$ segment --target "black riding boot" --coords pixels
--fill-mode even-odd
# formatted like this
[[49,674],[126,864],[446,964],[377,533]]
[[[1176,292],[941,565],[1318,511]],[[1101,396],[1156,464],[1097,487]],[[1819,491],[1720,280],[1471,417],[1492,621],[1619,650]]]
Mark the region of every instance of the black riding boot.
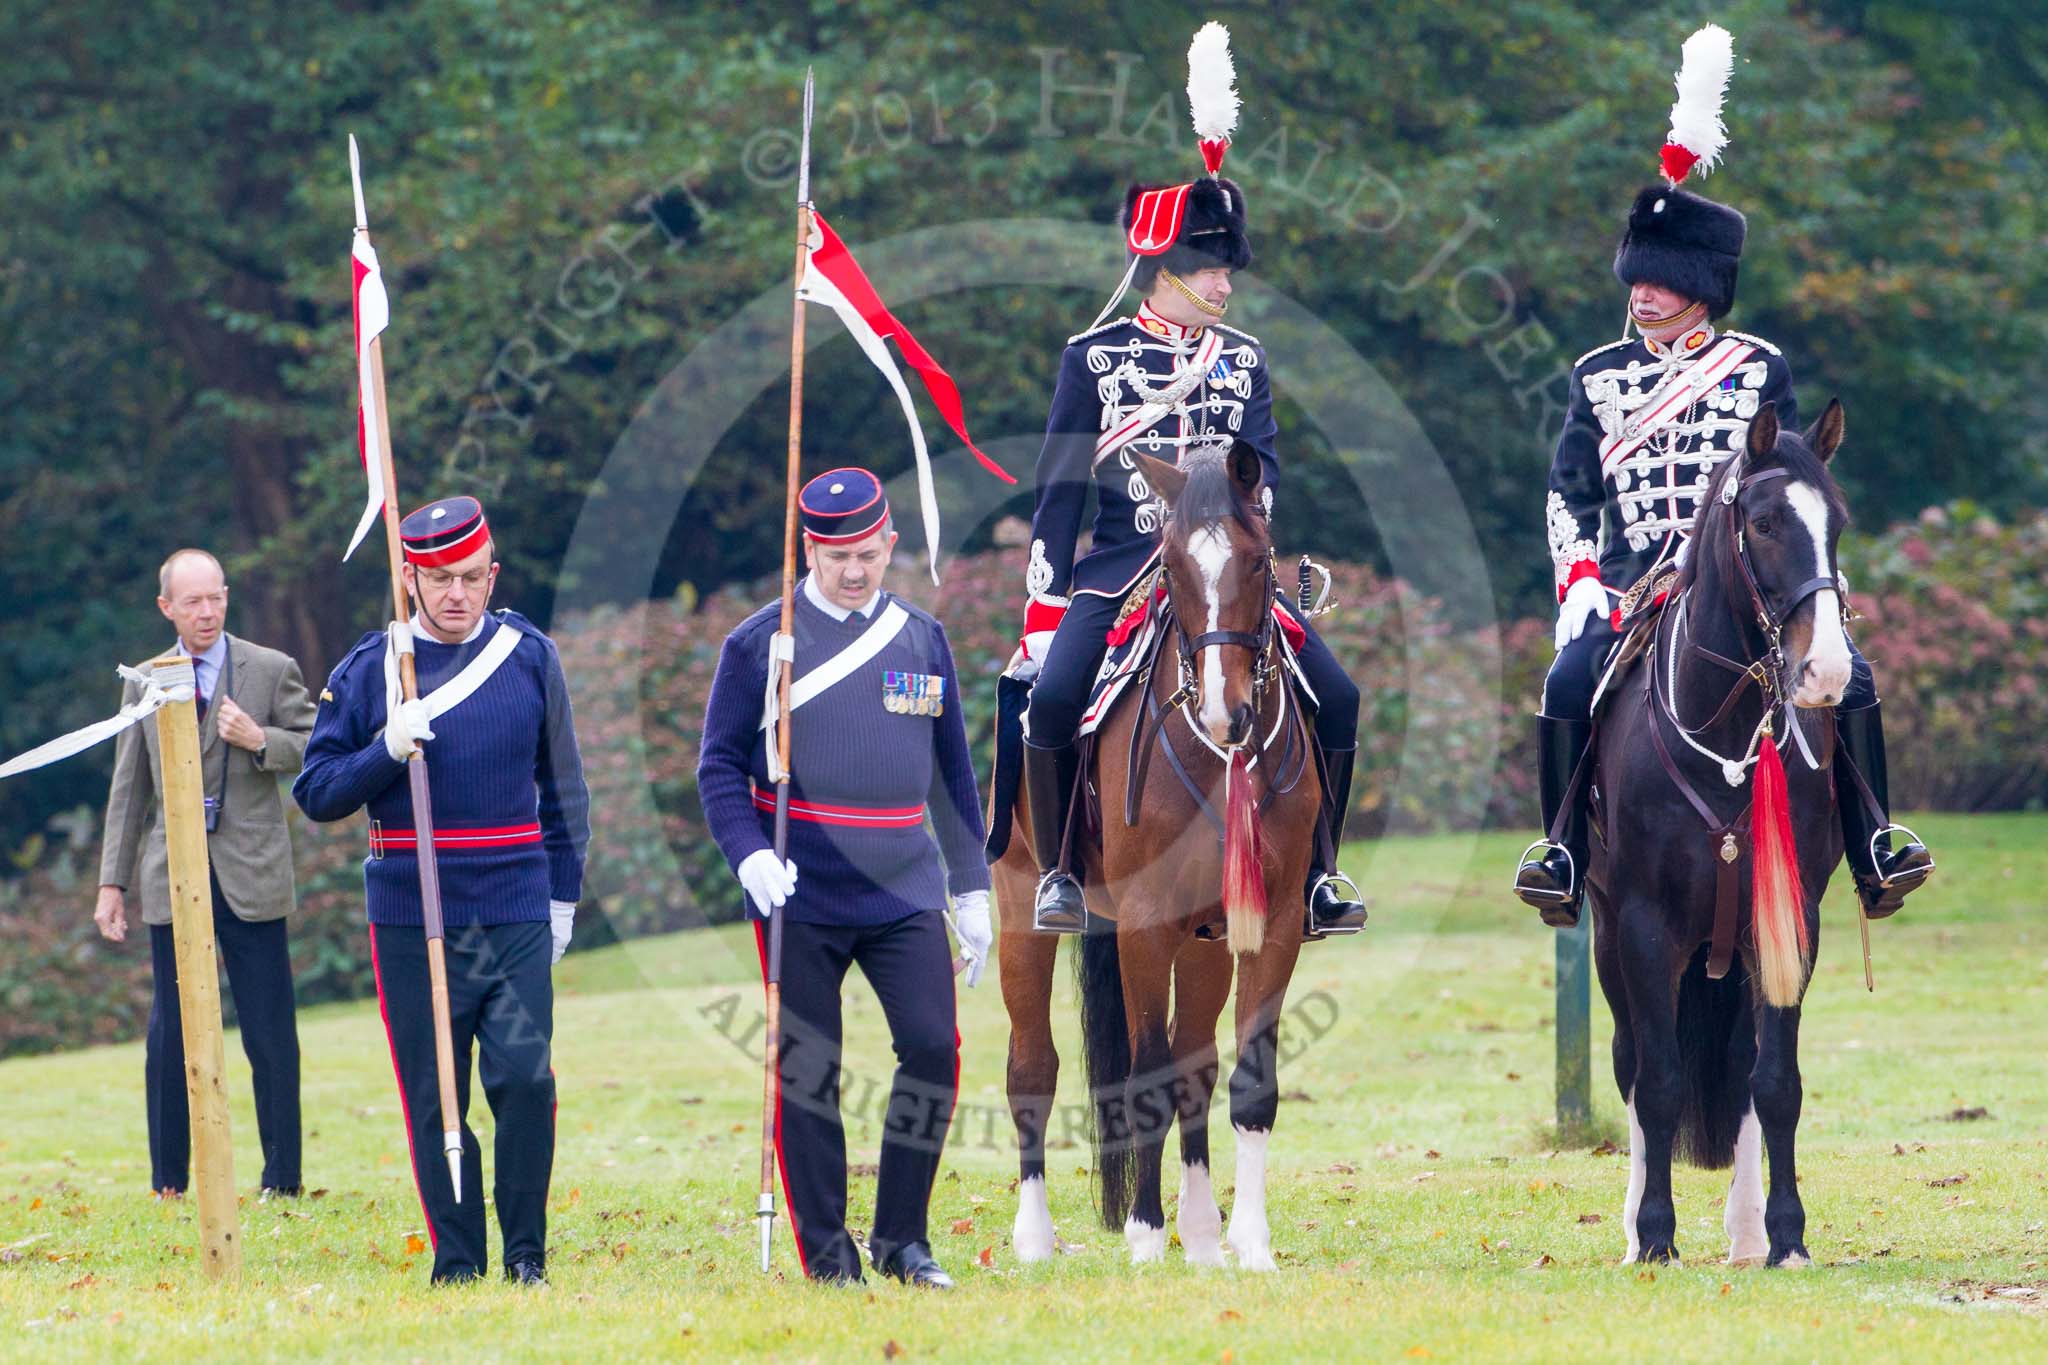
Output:
[[1079,880],[1060,866],[1064,833],[1067,826],[1078,767],[1078,747],[1072,743],[1056,748],[1041,748],[1027,740],[1024,745],[1025,780],[1034,852],[1041,874],[1034,907],[1034,928],[1043,933],[1081,933],[1085,920],[1085,903]]
[[[1839,755],[1835,767],[1836,794],[1845,838],[1845,854],[1868,917],[1883,918],[1896,912],[1906,895],[1919,886],[1935,868],[1931,855],[1908,828],[1891,823],[1886,762],[1879,703],[1855,710],[1836,712]],[[1860,773],[1868,789],[1868,801],[1854,774]],[[1894,848],[1893,834],[1904,835],[1904,845]]]
[[1329,835],[1327,853],[1322,840],[1317,840],[1305,894],[1306,910],[1305,939],[1312,940],[1334,934],[1349,934],[1361,931],[1367,921],[1367,910],[1353,882],[1335,866],[1341,840],[1343,821],[1349,805],[1353,766],[1356,755],[1355,748],[1324,752],[1328,783],[1323,809]]
[[1570,811],[1562,825],[1560,842],[1551,842],[1550,831],[1558,828],[1557,816],[1593,735],[1591,722],[1537,716],[1539,747],[1539,785],[1545,836],[1527,849],[1515,879],[1515,894],[1539,911],[1544,923],[1555,928],[1571,928],[1577,925],[1589,855],[1589,817],[1586,782],[1572,796]]

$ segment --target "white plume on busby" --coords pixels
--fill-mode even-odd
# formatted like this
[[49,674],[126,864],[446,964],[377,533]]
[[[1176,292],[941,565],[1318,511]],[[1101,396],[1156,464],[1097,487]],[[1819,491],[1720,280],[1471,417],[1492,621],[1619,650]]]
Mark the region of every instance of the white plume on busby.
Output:
[[1712,171],[1727,144],[1727,131],[1721,116],[1724,99],[1733,70],[1733,40],[1728,30],[1710,23],[1692,34],[1683,44],[1681,67],[1675,78],[1677,98],[1670,110],[1670,127],[1661,158],[1666,180],[1675,187],[1694,169],[1703,175]]
[[1213,176],[1220,172],[1223,156],[1236,129],[1240,107],[1227,27],[1214,20],[1205,23],[1195,34],[1188,50],[1188,73],[1187,90],[1192,124],[1200,145],[1207,170]]
[[1733,69],[1733,39],[1726,29],[1709,23],[1691,35],[1683,45],[1681,67],[1676,76],[1678,98],[1671,108],[1669,129],[1659,157],[1664,182],[1638,192],[1614,264],[1614,273],[1624,284],[1653,283],[1706,305],[1712,318],[1722,317],[1734,304],[1740,257],[1746,237],[1746,221],[1739,211],[1678,187],[1692,171],[1710,172],[1726,149],[1728,136],[1722,117],[1723,101]]

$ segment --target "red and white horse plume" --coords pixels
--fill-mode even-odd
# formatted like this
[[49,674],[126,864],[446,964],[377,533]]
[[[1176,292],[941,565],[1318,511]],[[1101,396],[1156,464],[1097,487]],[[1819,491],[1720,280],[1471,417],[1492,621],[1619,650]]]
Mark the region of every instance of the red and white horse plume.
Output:
[[1222,904],[1225,912],[1227,946],[1234,955],[1255,955],[1263,946],[1267,908],[1262,835],[1259,812],[1245,750],[1233,749],[1226,778]]
[[1811,949],[1805,911],[1805,898],[1791,821],[1786,775],[1779,750],[1767,728],[1761,739],[1753,784],[1752,829],[1752,909],[1762,989],[1766,1002],[1781,1009],[1798,1005],[1804,985]]
[[1665,178],[1674,187],[1696,169],[1704,175],[1713,169],[1727,144],[1727,132],[1721,113],[1734,62],[1732,36],[1718,25],[1708,24],[1691,35],[1683,44],[1681,67],[1676,76],[1677,99],[1670,110],[1670,128],[1660,157]]
[[1193,37],[1188,52],[1189,73],[1187,87],[1191,117],[1205,165],[1211,176],[1219,173],[1238,122],[1240,99],[1234,85],[1235,73],[1226,26],[1212,20],[1201,27]]

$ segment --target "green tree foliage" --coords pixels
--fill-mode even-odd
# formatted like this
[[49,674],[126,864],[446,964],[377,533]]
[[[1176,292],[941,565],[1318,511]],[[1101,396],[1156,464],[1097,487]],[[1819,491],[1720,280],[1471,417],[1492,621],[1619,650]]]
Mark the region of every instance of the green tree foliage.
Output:
[[[362,139],[372,219],[394,306],[386,352],[404,501],[472,488],[487,494],[508,568],[500,598],[547,618],[576,513],[619,435],[682,356],[756,297],[787,288],[793,195],[778,140],[794,128],[802,67],[818,69],[817,196],[854,246],[934,224],[1020,217],[1103,224],[1102,280],[1085,288],[955,291],[900,310],[961,382],[977,437],[1019,439],[1007,462],[1024,477],[1061,339],[1092,315],[1115,272],[1112,219],[1127,180],[1180,178],[1195,169],[1180,88],[1191,10],[1157,3],[918,8],[883,3],[720,6],[419,0],[193,6],[138,0],[117,13],[14,5],[0,21],[0,345],[0,533],[2,748],[9,752],[105,711],[114,659],[147,653],[165,634],[149,607],[155,563],[176,543],[210,544],[229,564],[237,629],[294,650],[317,676],[384,610],[381,548],[335,564],[362,497],[353,433],[345,134]],[[1251,326],[1264,288],[1301,302],[1384,375],[1460,484],[1505,612],[1537,609],[1548,584],[1536,498],[1570,360],[1617,332],[1620,294],[1607,268],[1628,197],[1652,172],[1680,41],[1701,16],[1690,5],[1399,2],[1244,6],[1230,14],[1247,116],[1229,165],[1251,195],[1259,281],[1242,299]],[[1739,42],[1728,163],[1704,187],[1751,216],[1738,324],[1785,347],[1809,403],[1840,392],[1853,415],[1844,475],[1866,524],[1960,495],[2004,509],[2043,498],[2042,43],[2040,20],[1985,3],[1942,11],[1840,0],[1800,7],[1749,0],[1721,14]],[[745,408],[696,480],[649,591],[754,577],[778,552],[784,396],[771,390]],[[899,415],[862,357],[841,339],[811,356],[809,460],[907,466]],[[1355,472],[1340,469],[1287,395],[1278,383],[1300,534],[1349,560],[1378,554]],[[37,829],[48,811],[97,796],[98,770],[81,762],[0,791],[0,828]],[[949,484],[970,477],[940,449]]]

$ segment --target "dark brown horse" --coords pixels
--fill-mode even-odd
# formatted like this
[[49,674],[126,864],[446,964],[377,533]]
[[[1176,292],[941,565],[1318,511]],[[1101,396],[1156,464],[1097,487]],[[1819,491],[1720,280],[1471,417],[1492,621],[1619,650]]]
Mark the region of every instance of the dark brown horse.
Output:
[[1833,401],[1807,435],[1783,432],[1769,403],[1751,420],[1744,450],[1724,463],[1701,503],[1687,557],[1649,652],[1632,672],[1608,683],[1615,693],[1598,719],[1598,834],[1591,879],[1596,970],[1615,1019],[1613,1068],[1630,1117],[1631,1172],[1625,1214],[1629,1261],[1677,1258],[1670,1170],[1675,1148],[1706,1168],[1734,1168],[1724,1217],[1731,1262],[1805,1265],[1804,1212],[1796,1185],[1794,1139],[1802,1098],[1797,1053],[1800,1007],[1818,943],[1820,898],[1842,851],[1833,774],[1833,711],[1851,675],[1834,552],[1847,513],[1827,467],[1843,436],[1842,407]]
[[[1183,1167],[1176,1229],[1190,1263],[1221,1265],[1223,1227],[1211,1180],[1207,1119],[1219,1069],[1216,1029],[1237,963],[1236,1060],[1230,1083],[1230,1115],[1237,1134],[1237,1176],[1228,1241],[1244,1268],[1273,1268],[1265,1202],[1266,1148],[1277,1112],[1277,1029],[1304,928],[1295,900],[1307,874],[1321,788],[1298,695],[1292,692],[1273,613],[1276,595],[1271,542],[1259,502],[1260,462],[1247,446],[1197,457],[1178,468],[1141,456],[1145,477],[1171,507],[1162,535],[1167,640],[1097,733],[1084,779],[1092,786],[1102,837],[1074,841],[1092,921],[1080,944],[1083,1037],[1102,1219],[1109,1228],[1123,1227],[1134,1263],[1161,1259],[1167,1243],[1161,1188],[1165,1129],[1179,1118]],[[1044,1180],[1044,1153],[1059,1064],[1050,1026],[1056,937],[1032,931],[1033,866],[1026,802],[1018,801],[1007,852],[993,871],[1001,924],[1000,969],[1011,1026],[1007,1088],[1020,1146],[1020,1198],[1012,1243],[1023,1261],[1049,1257],[1055,1244]]]

